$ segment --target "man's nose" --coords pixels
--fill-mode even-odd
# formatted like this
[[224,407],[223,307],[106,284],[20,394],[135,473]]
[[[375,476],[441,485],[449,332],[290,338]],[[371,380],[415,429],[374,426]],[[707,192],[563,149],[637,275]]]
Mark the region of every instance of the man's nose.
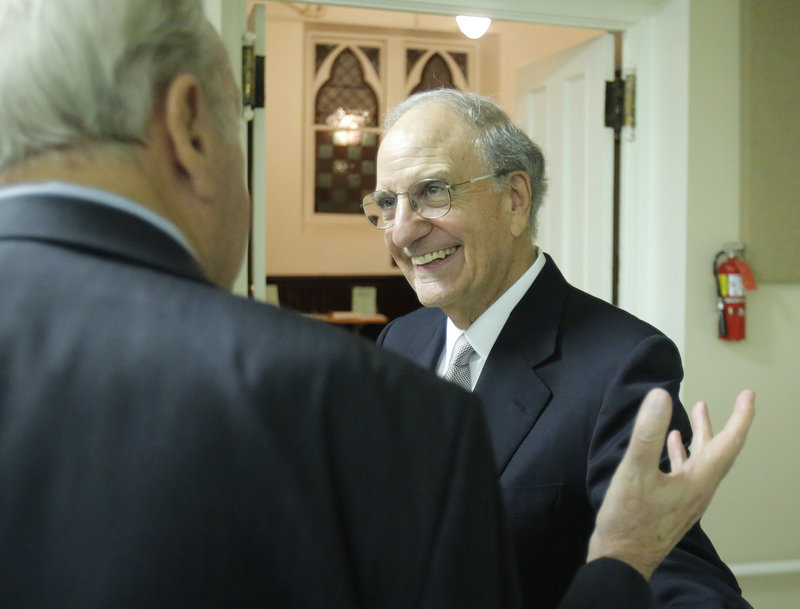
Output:
[[431,228],[430,222],[419,215],[413,208],[410,200],[407,194],[398,195],[397,207],[393,226],[389,229],[393,243],[399,248],[404,248],[429,232]]

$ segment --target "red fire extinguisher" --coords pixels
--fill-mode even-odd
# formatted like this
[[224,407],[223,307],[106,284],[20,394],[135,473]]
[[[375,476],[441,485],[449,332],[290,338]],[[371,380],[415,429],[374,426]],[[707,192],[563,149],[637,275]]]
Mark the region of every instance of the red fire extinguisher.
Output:
[[714,257],[713,268],[718,298],[718,337],[723,340],[736,341],[745,339],[746,303],[746,291],[758,289],[751,270],[743,256],[744,246],[740,243],[727,244]]

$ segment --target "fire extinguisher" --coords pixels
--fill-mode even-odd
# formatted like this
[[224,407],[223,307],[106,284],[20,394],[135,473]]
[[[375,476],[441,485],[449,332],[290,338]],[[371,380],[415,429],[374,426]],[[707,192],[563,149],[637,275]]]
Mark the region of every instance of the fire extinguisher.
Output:
[[746,305],[746,291],[758,289],[751,270],[744,258],[744,246],[740,243],[725,244],[722,250],[714,256],[713,267],[718,299],[718,337],[723,340],[737,341],[745,339]]

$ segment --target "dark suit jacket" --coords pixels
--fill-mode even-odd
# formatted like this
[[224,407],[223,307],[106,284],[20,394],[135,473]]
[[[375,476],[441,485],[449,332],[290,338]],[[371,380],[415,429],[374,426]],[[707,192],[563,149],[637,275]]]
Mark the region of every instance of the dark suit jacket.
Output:
[[[6,607],[113,608],[247,607],[306,608],[516,607],[518,594],[488,438],[477,399],[338,329],[231,295],[208,284],[191,256],[163,232],[129,214],[76,199],[26,196],[0,202],[0,596]],[[628,581],[633,607],[646,606],[646,586],[625,564],[601,560],[578,577],[569,606],[579,608],[603,580]]]
[[[538,609],[553,607],[584,559],[594,519],[612,475],[625,450],[638,406],[646,392],[657,385],[671,392],[675,405],[673,423],[689,443],[691,427],[676,394],[683,374],[678,351],[672,342],[657,330],[625,312],[568,285],[550,257],[531,288],[511,314],[489,355],[475,389],[484,404],[519,564],[522,585],[527,604]],[[660,606],[717,608],[748,607],[734,578],[698,525],[691,531],[657,571],[650,582]],[[446,318],[439,309],[422,308],[387,325],[377,342],[430,369],[435,369],[444,345]]]

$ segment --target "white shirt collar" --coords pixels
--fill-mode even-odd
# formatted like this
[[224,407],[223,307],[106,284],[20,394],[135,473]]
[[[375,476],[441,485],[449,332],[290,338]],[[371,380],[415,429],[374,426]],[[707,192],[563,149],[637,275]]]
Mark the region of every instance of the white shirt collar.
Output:
[[448,317],[447,321],[445,347],[439,362],[438,369],[439,375],[443,374],[452,355],[454,344],[463,332],[476,352],[470,363],[470,367],[473,389],[494,344],[513,310],[531,287],[544,265],[546,260],[542,252],[537,250],[537,257],[527,271],[505,292],[466,330],[462,331]]
[[53,196],[67,196],[115,208],[135,216],[157,227],[177,241],[189,252],[194,256],[194,253],[188,241],[177,226],[162,216],[131,200],[116,194],[103,190],[61,181],[50,181],[41,183],[27,183],[14,185],[0,189],[0,202],[4,198],[30,195]]

